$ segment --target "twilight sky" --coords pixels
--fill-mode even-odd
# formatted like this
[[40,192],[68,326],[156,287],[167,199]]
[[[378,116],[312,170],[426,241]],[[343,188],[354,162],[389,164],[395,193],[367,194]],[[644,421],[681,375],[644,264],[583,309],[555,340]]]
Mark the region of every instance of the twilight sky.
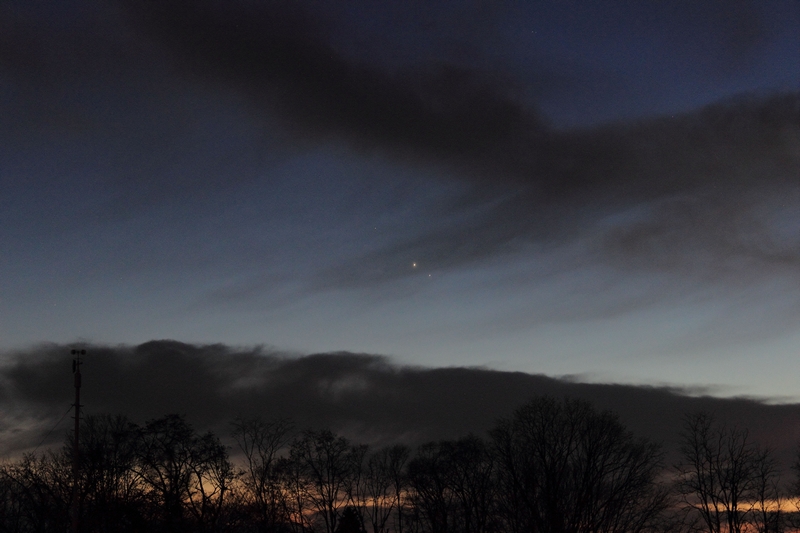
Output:
[[800,399],[800,6],[798,0],[735,0],[478,2],[368,1],[0,0],[0,350],[18,353],[42,342],[142,343],[154,339],[247,346],[264,344],[295,353],[345,351],[387,355],[398,363],[431,366],[474,365],[606,382],[711,386],[712,392]]

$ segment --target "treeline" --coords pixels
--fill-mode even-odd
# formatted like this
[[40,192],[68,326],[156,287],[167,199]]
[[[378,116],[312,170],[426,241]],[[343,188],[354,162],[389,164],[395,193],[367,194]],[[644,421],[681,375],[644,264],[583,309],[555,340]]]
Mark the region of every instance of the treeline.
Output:
[[[679,465],[666,465],[660,445],[632,435],[612,413],[596,411],[588,402],[543,397],[530,402],[497,423],[485,438],[474,436],[425,444],[413,450],[403,445],[372,449],[325,430],[296,432],[289,421],[235,420],[231,434],[238,446],[235,464],[217,434],[196,432],[181,415],[169,415],[138,426],[123,416],[91,416],[82,421],[77,492],[81,532],[229,532],[422,533],[637,533],[641,532],[778,533],[796,526],[780,477],[780,468],[768,450],[750,442],[746,431],[717,424],[708,414],[686,416]],[[74,494],[72,435],[61,450],[29,455],[0,467],[0,532],[69,532]]]

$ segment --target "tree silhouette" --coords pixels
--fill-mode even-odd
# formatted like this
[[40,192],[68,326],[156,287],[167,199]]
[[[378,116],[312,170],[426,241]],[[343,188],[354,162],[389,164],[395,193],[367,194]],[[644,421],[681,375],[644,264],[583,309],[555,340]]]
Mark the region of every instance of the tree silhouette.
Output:
[[409,485],[411,489],[411,502],[416,512],[417,520],[423,523],[426,530],[438,533],[453,531],[468,533],[477,533],[491,530],[495,508],[494,459],[487,445],[478,437],[470,436],[454,441],[442,441],[421,446],[408,468]]
[[366,533],[362,525],[361,519],[358,510],[352,506],[348,506],[344,510],[334,533]]
[[365,505],[367,517],[374,533],[384,533],[390,529],[392,515],[395,516],[395,529],[402,529],[402,512],[406,502],[406,488],[407,484],[406,465],[411,452],[405,445],[395,445],[390,447],[379,449],[370,456],[367,462],[367,469],[365,477],[366,491],[365,495],[371,505]]
[[667,490],[656,482],[661,466],[662,455],[658,446],[645,440],[634,438],[610,412],[596,412],[586,401],[566,399],[562,401],[544,397],[532,401],[516,410],[512,417],[502,420],[491,433],[498,462],[498,487],[500,514],[505,522],[507,531],[520,532],[562,533],[639,532],[651,527],[666,505]]
[[140,443],[138,472],[146,484],[150,494],[158,502],[166,530],[177,531],[187,529],[187,514],[192,514],[199,524],[210,525],[217,520],[233,475],[233,469],[228,460],[226,449],[212,433],[198,435],[182,416],[172,414],[148,422],[142,430]]
[[[83,419],[81,426],[80,459],[81,487],[79,492],[81,504],[81,521],[84,530],[117,531],[131,530],[141,526],[144,520],[143,507],[146,497],[142,479],[136,472],[140,439],[140,428],[122,415],[92,415]],[[68,432],[64,453],[68,457],[72,456],[73,438]]]
[[233,423],[233,436],[244,456],[245,464],[242,480],[253,520],[262,531],[274,531],[282,524],[288,523],[291,519],[288,504],[286,500],[285,473],[282,469],[283,464],[279,455],[282,449],[288,445],[292,434],[292,423],[284,418],[268,422],[258,418],[238,419]]
[[770,452],[761,448],[751,441],[747,431],[718,424],[709,413],[698,413],[686,417],[682,436],[681,461],[677,466],[678,489],[689,518],[702,524],[701,528],[709,533],[743,533],[752,522],[758,531],[777,531],[782,528],[780,510],[772,508],[780,499],[777,483],[777,470]]
[[[356,445],[329,430],[303,432],[290,442],[291,425],[286,421],[236,420],[232,435],[242,451],[239,473],[216,434],[198,434],[181,415],[167,415],[138,426],[122,416],[91,416],[83,419],[80,485],[82,533],[140,531],[171,532],[354,533],[600,533],[751,533],[782,533],[796,513],[783,513],[775,504],[782,501],[778,464],[770,452],[752,443],[746,431],[720,425],[706,414],[688,416],[682,437],[682,458],[673,477],[678,483],[667,486],[659,447],[628,432],[613,413],[597,411],[585,401],[542,398],[532,400],[498,423],[486,439],[474,436],[423,444],[414,452],[400,444],[371,452],[366,445]],[[0,533],[62,532],[69,521],[72,443],[69,433],[63,448],[0,464]],[[683,501],[685,516],[666,512],[670,488]]]
[[347,501],[347,491],[352,472],[352,464],[351,455],[353,451],[348,440],[343,437],[334,435],[330,430],[314,431],[308,430],[292,443],[290,453],[291,460],[296,465],[305,481],[304,494],[311,506],[322,519],[326,533],[335,533],[341,511]]

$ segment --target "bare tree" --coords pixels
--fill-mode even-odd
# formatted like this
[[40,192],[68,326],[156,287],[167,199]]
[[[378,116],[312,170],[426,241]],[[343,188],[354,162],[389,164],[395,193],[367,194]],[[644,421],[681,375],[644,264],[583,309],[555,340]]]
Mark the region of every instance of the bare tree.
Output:
[[782,533],[786,526],[785,514],[783,510],[784,493],[780,483],[781,479],[777,461],[769,449],[761,448],[757,451],[755,474],[755,494],[752,521],[758,533]]
[[[87,531],[122,531],[139,527],[143,521],[143,506],[146,498],[142,478],[136,473],[140,428],[123,415],[104,415],[87,416],[81,423],[81,478],[80,498],[82,511],[81,521]],[[63,451],[64,457],[72,457],[73,437],[68,433]]]
[[567,399],[560,402],[552,398],[544,397],[532,401],[518,409],[511,418],[502,420],[492,433],[498,464],[498,482],[500,513],[505,523],[505,530],[514,532],[531,531],[546,533],[576,532],[627,532],[636,533],[650,529],[666,506],[667,490],[656,481],[661,470],[662,455],[658,446],[643,439],[637,439],[621,425],[616,416],[608,412],[597,412],[587,402]]
[[774,505],[780,502],[778,470],[770,452],[760,448],[750,440],[748,431],[717,423],[709,413],[698,413],[686,417],[682,439],[681,454],[682,460],[677,467],[678,489],[687,513],[687,524],[694,528],[712,533],[743,533],[751,523],[760,532],[778,531],[781,521],[779,509],[773,509]]
[[[123,416],[95,415],[84,418],[81,422],[81,465],[77,491],[80,504],[80,521],[82,530],[123,532],[143,528],[144,494],[142,485],[134,470],[137,454],[138,428]],[[18,462],[4,465],[0,472],[0,489],[3,493],[0,506],[0,531],[63,531],[73,486],[72,467],[74,439],[69,431],[60,451],[49,451],[39,455],[28,455]]]
[[229,497],[234,483],[238,477],[238,473],[229,459],[226,447],[222,445],[218,438],[210,432],[199,437],[197,444],[198,460],[193,462],[190,466],[192,474],[189,496],[187,507],[194,519],[196,530],[201,531],[222,531],[231,519],[228,512]]
[[363,529],[368,508],[372,505],[369,497],[368,486],[367,455],[370,448],[366,445],[352,445],[347,456],[348,463],[346,486],[345,491],[347,495],[347,503],[349,508],[348,515],[349,521],[352,521],[354,517],[358,519],[361,529]]
[[456,520],[456,495],[451,489],[451,469],[448,463],[450,459],[440,443],[429,443],[419,447],[415,456],[409,464],[408,470],[409,486],[411,490],[410,499],[414,514],[414,521],[421,526],[421,530],[433,533],[445,533],[454,529],[454,524]]
[[396,445],[378,450],[370,456],[367,462],[365,481],[365,494],[369,504],[365,504],[367,520],[371,527],[373,533],[387,533],[392,524],[391,518],[395,515],[394,526],[397,531],[402,529],[401,509],[404,503],[405,481],[405,467],[410,454],[408,447],[401,445]]
[[330,430],[314,431],[308,430],[292,443],[290,451],[291,460],[298,466],[305,483],[304,492],[311,506],[322,520],[326,533],[334,533],[343,508],[347,505],[348,499],[347,491],[352,477],[353,449],[346,438],[334,435]]
[[415,515],[423,530],[438,533],[452,532],[483,533],[492,530],[494,513],[494,459],[484,441],[473,435],[454,441],[442,441],[421,446],[416,456],[410,461],[408,469],[409,486],[411,490],[410,499]]
[[0,485],[7,499],[1,507],[3,511],[2,524],[7,531],[32,532],[64,532],[64,524],[69,523],[69,508],[72,490],[71,457],[50,452],[39,455],[27,454],[17,463],[3,465],[0,475]]
[[234,428],[233,435],[245,458],[245,471],[242,479],[251,513],[260,531],[276,531],[280,525],[289,523],[291,519],[288,512],[289,506],[286,501],[287,493],[284,489],[283,483],[285,478],[280,466],[279,455],[287,446],[292,437],[293,425],[288,419],[267,421],[257,418],[250,419],[237,419],[233,424]]
[[162,511],[162,519],[168,531],[185,527],[187,512],[195,518],[195,522],[206,529],[213,529],[217,524],[234,470],[228,461],[227,450],[213,433],[198,435],[180,415],[168,415],[161,418],[149,421],[142,430],[137,472],[146,484],[150,495],[156,499],[156,503]]
[[450,451],[452,469],[452,489],[456,494],[460,509],[461,530],[467,533],[483,533],[494,530],[495,504],[496,499],[495,482],[495,465],[494,455],[483,439],[473,436],[467,436],[452,443]]
[[288,519],[287,527],[296,533],[300,533],[314,530],[314,510],[310,502],[310,492],[312,488],[306,477],[305,467],[301,462],[292,457],[281,457],[278,461],[276,468],[281,478],[281,485],[284,495],[285,515]]

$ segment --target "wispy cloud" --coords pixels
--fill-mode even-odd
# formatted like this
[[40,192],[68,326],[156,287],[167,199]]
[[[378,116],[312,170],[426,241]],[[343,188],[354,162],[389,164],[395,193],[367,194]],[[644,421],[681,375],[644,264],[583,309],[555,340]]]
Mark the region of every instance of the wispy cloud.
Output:
[[[777,235],[794,221],[766,221],[764,212],[781,203],[796,202],[800,172],[800,94],[733,100],[681,115],[567,131],[551,128],[525,92],[527,81],[467,54],[459,61],[451,54],[411,58],[399,65],[369,54],[344,53],[328,9],[313,10],[294,2],[275,1],[259,3],[166,0],[158,2],[121,2],[102,9],[87,7],[83,23],[67,29],[22,10],[9,14],[0,49],[0,63],[19,85],[17,109],[28,110],[11,122],[34,131],[45,117],[70,128],[99,128],[99,133],[114,125],[109,116],[92,112],[65,88],[97,80],[114,87],[110,109],[119,109],[119,87],[145,73],[148,110],[159,117],[155,131],[125,127],[126,158],[107,161],[111,167],[124,167],[129,178],[112,177],[126,201],[141,195],[142,201],[216,187],[250,174],[224,170],[248,158],[235,151],[197,171],[174,171],[184,158],[206,161],[201,149],[159,144],[174,142],[171,132],[196,128],[195,110],[175,96],[198,83],[220,96],[241,98],[271,140],[290,152],[328,143],[424,171],[438,180],[455,180],[464,195],[437,212],[429,212],[422,231],[393,235],[382,246],[321,271],[309,288],[373,286],[414,274],[406,265],[419,259],[432,271],[449,271],[524,249],[528,245],[555,246],[582,241],[598,259],[617,266],[717,275],[737,272],[749,276],[796,268],[798,234]],[[752,2],[739,2],[720,17],[718,1],[683,3],[666,19],[697,19],[714,34],[727,55],[740,58],[769,38],[769,29]],[[454,37],[474,29],[474,21],[469,16],[447,29]]]

